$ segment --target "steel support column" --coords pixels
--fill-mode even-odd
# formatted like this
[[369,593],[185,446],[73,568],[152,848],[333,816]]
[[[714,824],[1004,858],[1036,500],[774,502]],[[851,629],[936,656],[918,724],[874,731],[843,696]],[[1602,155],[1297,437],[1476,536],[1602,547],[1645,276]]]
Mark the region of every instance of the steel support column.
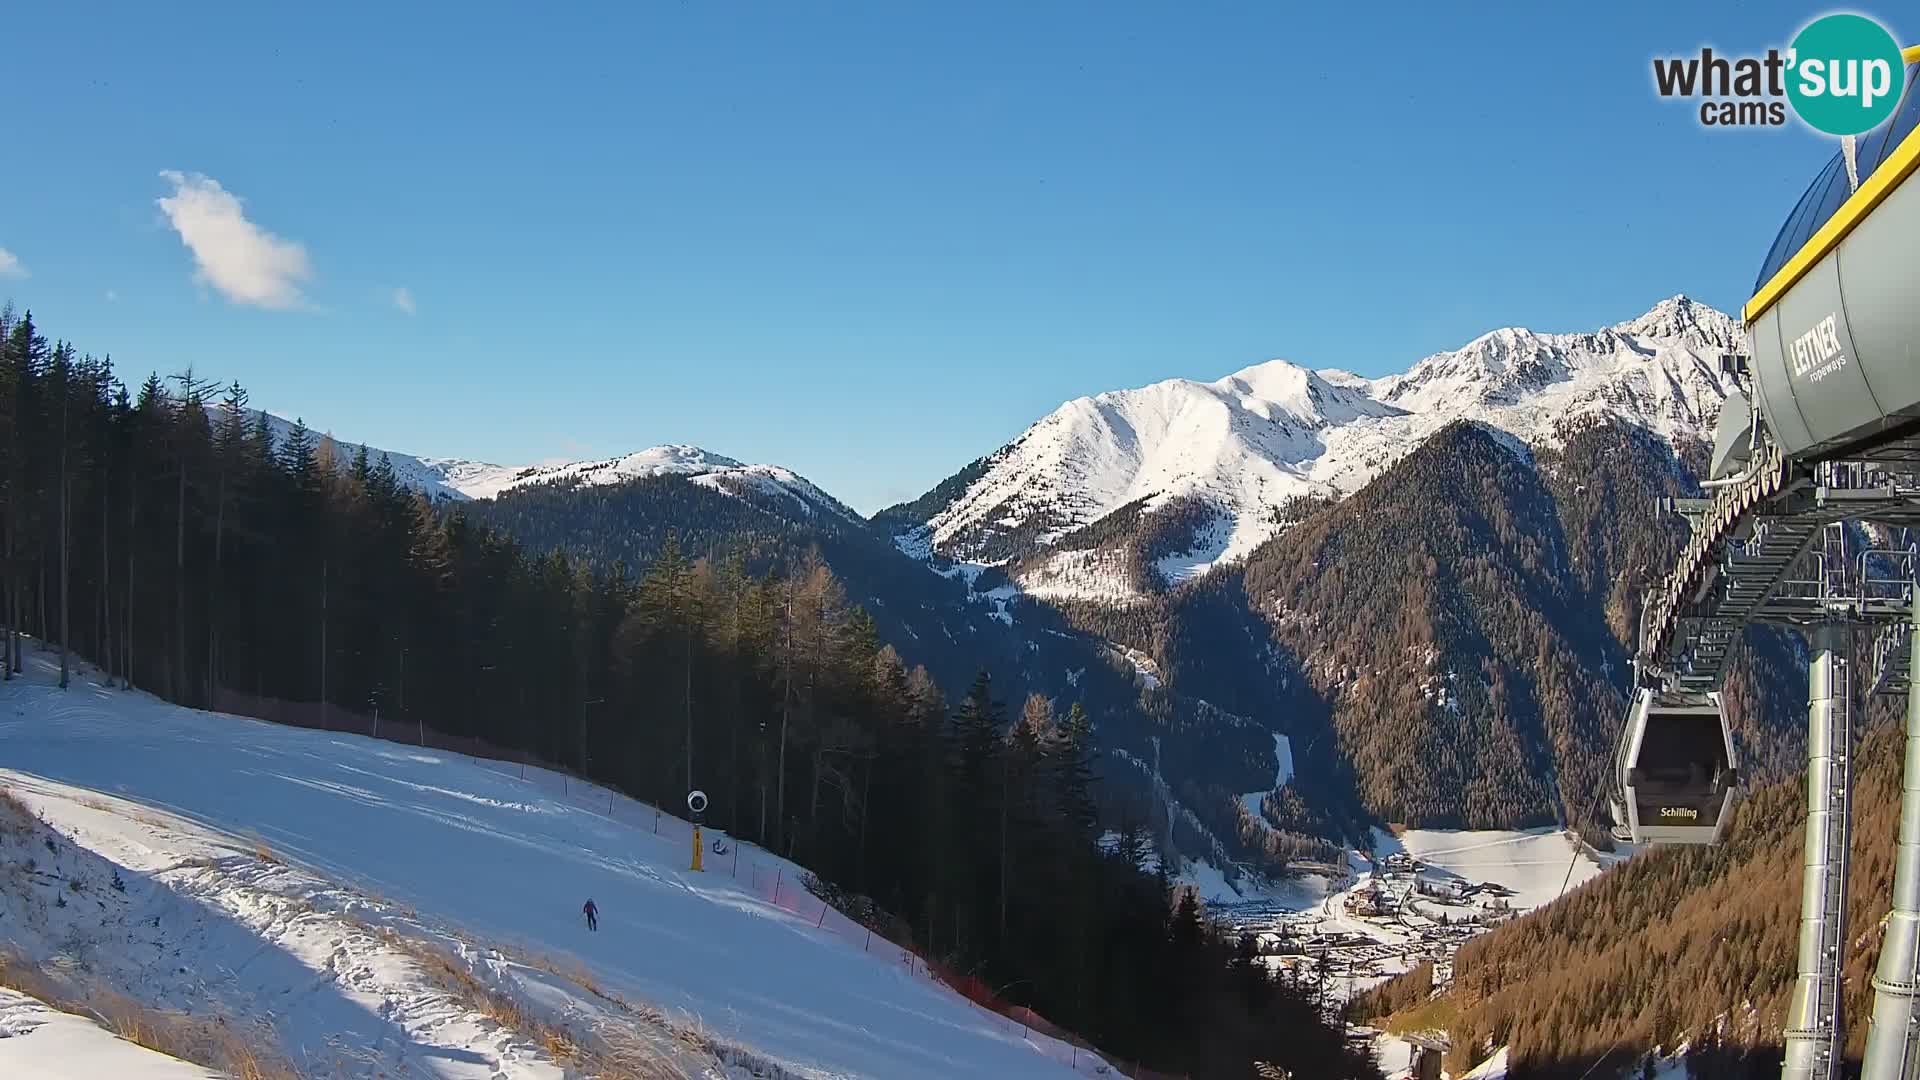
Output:
[[1849,768],[1852,711],[1851,658],[1846,654],[1850,637],[1847,626],[1835,623],[1816,626],[1809,635],[1813,654],[1809,675],[1808,801],[1797,974],[1787,1019],[1782,1080],[1833,1080],[1841,1074],[1842,1023],[1840,994],[1845,922],[1850,787]]
[[[1920,677],[1909,682],[1905,730],[1905,760],[1892,901],[1873,985],[1875,996],[1861,1080],[1915,1080],[1920,1077],[1920,1025],[1914,1011],[1920,1000]],[[1920,639],[1920,624],[1908,635],[1907,647],[1912,650]],[[1920,590],[1915,590],[1915,618],[1920,623]],[[1910,670],[1920,676],[1920,662],[1912,662]]]

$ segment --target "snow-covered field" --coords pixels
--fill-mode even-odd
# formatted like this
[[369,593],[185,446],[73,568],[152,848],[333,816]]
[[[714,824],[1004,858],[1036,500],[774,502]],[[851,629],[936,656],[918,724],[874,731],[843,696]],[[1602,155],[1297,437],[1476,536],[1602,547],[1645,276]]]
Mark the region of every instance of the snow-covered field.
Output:
[[[1349,880],[1336,890],[1299,890],[1300,895],[1311,897],[1311,902],[1299,910],[1333,932],[1391,933],[1402,921],[1392,917],[1353,917],[1343,912],[1344,899],[1387,879],[1380,865],[1391,854],[1405,851],[1428,866],[1418,876],[1430,880],[1464,879],[1473,883],[1493,883],[1513,892],[1507,900],[1515,914],[1546,904],[1630,856],[1630,850],[1604,856],[1576,843],[1567,833],[1551,829],[1504,831],[1406,830],[1397,835],[1374,828],[1372,853],[1349,852]],[[1463,915],[1469,908],[1420,897],[1418,904]],[[1325,879],[1313,874],[1314,881],[1325,884]]]
[[106,1030],[91,1019],[54,1009],[31,997],[0,987],[0,1076],[33,1078],[37,1080],[98,1080],[105,1077],[136,1077],[140,1080],[212,1080],[217,1074],[131,1043]]
[[[476,1000],[501,1002],[549,1027],[579,1034],[617,1026],[690,1075],[830,1077],[1043,1077],[1096,1072],[1098,1060],[973,1005],[925,975],[924,966],[822,905],[795,884],[800,869],[744,843],[707,857],[706,873],[688,871],[689,826],[639,803],[551,774],[362,738],[296,729],[169,706],[141,693],[104,689],[85,673],[61,693],[45,657],[31,654],[27,678],[0,686],[0,783],[45,821],[35,868],[19,888],[0,877],[0,939],[55,971],[79,967],[111,987],[158,1008],[220,1010],[237,1024],[270,1023],[288,1058],[314,1074],[518,1078],[562,1076],[550,1046],[494,1019]],[[35,1038],[80,1046],[105,1037],[90,1024],[42,1019]],[[600,907],[600,932],[588,934],[578,912],[588,896]],[[451,991],[432,957],[456,973]]]
[[1519,832],[1499,831],[1407,830],[1396,836],[1374,829],[1375,851],[1380,857],[1402,850],[1428,865],[1427,877],[1456,876],[1474,882],[1493,882],[1515,891],[1509,902],[1517,912],[1541,906],[1599,874],[1605,867],[1587,848],[1577,846],[1566,833],[1551,828]]
[[[1370,889],[1379,877],[1378,864],[1394,853],[1407,853],[1426,865],[1417,875],[1432,882],[1459,878],[1472,883],[1493,883],[1513,892],[1506,900],[1515,914],[1546,905],[1632,855],[1630,848],[1603,855],[1559,830],[1500,831],[1404,830],[1397,835],[1374,829],[1372,859],[1353,852],[1354,886],[1327,899],[1314,928],[1323,933],[1365,933],[1391,947],[1418,941],[1419,930],[1439,914],[1452,919],[1464,918],[1474,911],[1471,902],[1449,903],[1418,896],[1412,919],[1400,915],[1371,917],[1346,914],[1342,903],[1352,892]],[[1410,1053],[1407,1043],[1384,1033],[1373,1040],[1376,1058],[1389,1080],[1405,1077]],[[1415,956],[1378,962],[1374,976],[1347,980],[1342,989],[1357,993],[1413,966]],[[1508,1053],[1502,1047],[1460,1080],[1504,1080],[1508,1075]],[[1684,1061],[1657,1057],[1652,1063],[1657,1077],[1684,1076]],[[1388,881],[1386,891],[1405,896],[1409,886]]]
[[[1292,969],[1296,978],[1327,978],[1330,994],[1346,998],[1378,985],[1430,958],[1438,981],[1449,979],[1454,948],[1495,922],[1549,902],[1631,854],[1601,855],[1562,832],[1545,829],[1519,832],[1411,830],[1396,835],[1374,830],[1372,852],[1349,851],[1345,880],[1312,874],[1235,899],[1231,889],[1210,896],[1212,911],[1240,929],[1289,937],[1296,947],[1266,957],[1275,969]],[[1437,886],[1457,879],[1473,885],[1496,885],[1512,894],[1502,897],[1485,893],[1447,900],[1420,892],[1417,882]],[[1378,894],[1394,901],[1394,909],[1372,915],[1347,909],[1349,899]],[[1386,872],[1385,859],[1404,851],[1426,864],[1417,874]],[[1210,881],[1205,865],[1191,865],[1186,875],[1204,890]],[[1392,1050],[1394,1040],[1384,1039],[1379,1046]]]

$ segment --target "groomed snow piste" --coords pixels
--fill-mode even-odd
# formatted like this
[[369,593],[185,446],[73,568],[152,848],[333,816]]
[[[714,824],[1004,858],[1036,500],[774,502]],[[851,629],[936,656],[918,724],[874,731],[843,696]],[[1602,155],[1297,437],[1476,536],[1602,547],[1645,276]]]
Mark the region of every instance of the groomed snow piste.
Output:
[[[40,930],[0,925],[29,950],[80,950],[123,990],[170,1008],[209,991],[253,1020],[270,1020],[291,1058],[312,1064],[340,1046],[372,1047],[402,1075],[515,1078],[562,1075],[540,1048],[437,993],[394,939],[423,940],[530,1015],[570,1030],[628,1021],[669,1054],[691,1034],[718,1059],[705,1076],[881,1077],[1057,1077],[1095,1074],[1103,1062],[965,1001],[905,955],[803,892],[797,867],[744,843],[707,856],[706,873],[689,871],[690,827],[647,806],[555,774],[371,739],[291,728],[168,705],[142,693],[104,689],[90,671],[59,691],[49,657],[30,649],[27,677],[0,686],[0,783],[53,829],[39,871],[84,882],[54,914],[31,888],[0,902],[42,910]],[[600,932],[587,933],[579,909],[590,896],[600,910]],[[103,880],[118,870],[124,892]]]

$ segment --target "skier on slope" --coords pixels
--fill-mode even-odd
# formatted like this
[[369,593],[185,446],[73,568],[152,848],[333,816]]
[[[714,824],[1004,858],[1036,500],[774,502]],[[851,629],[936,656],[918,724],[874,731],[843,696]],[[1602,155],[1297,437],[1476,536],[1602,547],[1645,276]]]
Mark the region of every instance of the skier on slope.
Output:
[[597,908],[593,900],[589,897],[582,909],[589,931],[597,931]]

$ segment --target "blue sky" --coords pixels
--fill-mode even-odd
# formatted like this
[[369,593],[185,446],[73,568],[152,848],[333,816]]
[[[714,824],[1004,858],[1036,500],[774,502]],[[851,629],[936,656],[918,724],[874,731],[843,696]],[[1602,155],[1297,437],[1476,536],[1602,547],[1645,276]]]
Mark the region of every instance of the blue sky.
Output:
[[18,261],[0,291],[86,351],[111,353],[127,379],[183,367],[248,385],[257,403],[353,439],[412,452],[516,463],[681,442],[797,469],[864,511],[917,494],[1070,397],[1177,376],[1211,379],[1274,356],[1379,375],[1503,325],[1580,330],[1623,320],[1680,291],[1733,311],[1745,297],[1773,232],[1831,147],[1803,130],[1714,132],[1651,90],[1651,56],[1784,44],[1821,6],[1619,3],[1576,16],[1566,5],[1347,5],[1083,3],[642,2],[629,4],[23,5],[8,14],[7,164],[0,171],[0,247]]

